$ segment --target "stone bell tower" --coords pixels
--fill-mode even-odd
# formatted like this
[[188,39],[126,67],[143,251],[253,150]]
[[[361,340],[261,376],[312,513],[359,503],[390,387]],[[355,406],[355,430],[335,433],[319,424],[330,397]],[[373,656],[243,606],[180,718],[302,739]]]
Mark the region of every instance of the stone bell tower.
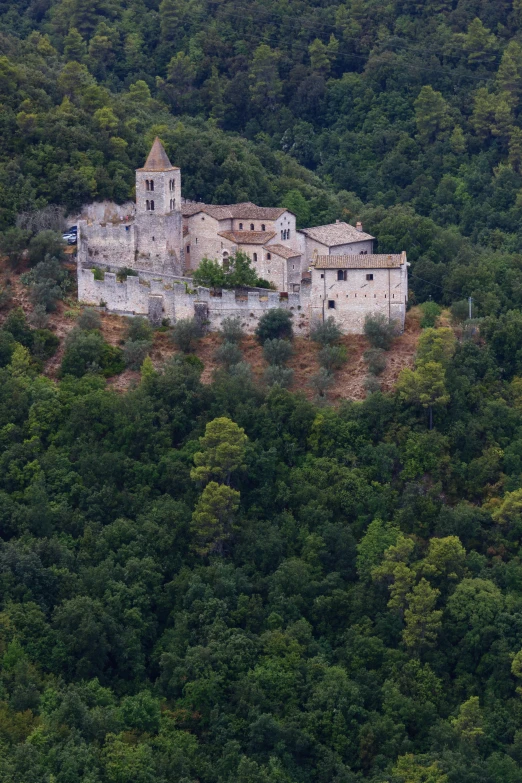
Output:
[[183,270],[182,218],[181,211],[181,172],[179,168],[172,165],[159,138],[156,137],[144,166],[136,171],[136,257],[135,264],[136,268],[162,274],[182,275]]

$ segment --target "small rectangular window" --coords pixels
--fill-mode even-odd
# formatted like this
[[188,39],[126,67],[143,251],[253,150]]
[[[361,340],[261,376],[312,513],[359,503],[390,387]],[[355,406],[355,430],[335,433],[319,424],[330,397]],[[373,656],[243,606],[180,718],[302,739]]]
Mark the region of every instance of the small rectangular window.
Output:
[[324,273],[321,273],[321,279],[325,278],[324,277]]
[[372,275],[371,273],[366,275],[366,280],[370,281],[373,280],[373,273]]
[[335,309],[336,305],[336,304],[335,300],[328,300],[328,309]]
[[187,245],[186,248],[187,255],[188,254],[190,253],[190,245]]

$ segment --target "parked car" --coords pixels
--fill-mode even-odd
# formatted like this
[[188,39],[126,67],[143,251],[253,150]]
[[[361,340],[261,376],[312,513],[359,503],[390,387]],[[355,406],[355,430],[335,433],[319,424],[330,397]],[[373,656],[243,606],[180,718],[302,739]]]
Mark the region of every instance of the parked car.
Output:
[[69,245],[73,245],[77,244],[77,233],[75,232],[67,232],[62,235],[62,239]]

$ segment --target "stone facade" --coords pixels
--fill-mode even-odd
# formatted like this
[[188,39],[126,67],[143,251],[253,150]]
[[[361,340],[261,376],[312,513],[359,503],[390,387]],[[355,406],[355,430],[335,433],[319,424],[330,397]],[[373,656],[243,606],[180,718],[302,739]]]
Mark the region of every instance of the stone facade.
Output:
[[403,331],[408,297],[408,264],[405,252],[399,255],[337,256],[318,256],[312,267],[310,301],[310,321],[322,321],[332,316],[344,333],[363,333],[364,322],[367,315],[382,314],[391,321],[396,321]]
[[[183,202],[181,194],[181,171],[171,164],[160,141],[156,138],[144,167],[136,172],[136,210],[112,210],[107,206],[87,213],[87,220],[78,220],[78,297],[82,303],[106,306],[110,311],[123,314],[147,315],[155,325],[166,319],[172,323],[180,318],[195,317],[206,322],[210,330],[219,329],[223,317],[239,315],[246,331],[252,332],[262,314],[269,308],[282,307],[293,312],[296,332],[307,333],[311,322],[333,316],[344,333],[362,333],[366,314],[381,313],[403,326],[407,301],[407,255],[373,255],[374,237],[363,232],[360,223],[355,227],[343,222],[296,231],[295,216],[286,209],[260,207],[249,202],[220,206]],[[204,289],[193,290],[190,274],[205,257],[223,262],[239,249],[250,257],[258,276],[272,283],[276,291],[252,290],[245,294],[223,291],[219,297]],[[104,280],[95,280],[93,270],[98,266],[104,273]],[[125,277],[116,273],[125,267],[137,274]]]

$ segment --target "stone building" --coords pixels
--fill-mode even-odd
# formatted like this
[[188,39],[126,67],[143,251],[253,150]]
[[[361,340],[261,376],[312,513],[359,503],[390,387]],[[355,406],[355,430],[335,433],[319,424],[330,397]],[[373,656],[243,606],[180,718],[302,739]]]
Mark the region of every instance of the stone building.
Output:
[[181,173],[179,168],[172,166],[160,140],[156,137],[144,167],[136,171],[136,204],[135,215],[128,220],[122,219],[106,223],[78,221],[78,265],[82,267],[107,267],[111,269],[128,268],[161,274],[182,275],[184,266],[182,235],[181,194]]
[[310,321],[323,321],[332,316],[344,333],[363,333],[364,322],[367,315],[383,314],[391,321],[396,321],[403,331],[408,297],[408,264],[405,252],[394,255],[317,255],[311,264]]
[[299,248],[303,257],[309,262],[315,255],[341,255],[372,254],[374,249],[374,237],[362,231],[362,225],[359,221],[355,227],[343,221],[336,221],[336,223],[298,230]]
[[[363,232],[360,222],[355,227],[343,222],[297,230],[295,215],[283,208],[260,207],[250,202],[220,206],[183,201],[181,193],[181,171],[171,163],[160,141],[156,137],[144,167],[136,171],[136,202],[134,214],[108,209],[90,211],[88,220],[78,220],[78,298],[82,303],[107,306],[114,313],[148,315],[155,324],[166,318],[172,322],[181,317],[199,317],[212,328],[218,328],[222,318],[235,313],[241,317],[245,330],[252,331],[261,315],[272,307],[283,307],[293,311],[295,328],[305,334],[312,322],[333,316],[344,333],[362,333],[366,314],[382,313],[403,326],[407,301],[407,255],[374,255],[374,237]],[[222,292],[222,296],[212,296],[204,288],[194,292],[190,274],[205,257],[223,262],[238,250],[245,252],[250,258],[258,276],[272,283],[275,291]]]

